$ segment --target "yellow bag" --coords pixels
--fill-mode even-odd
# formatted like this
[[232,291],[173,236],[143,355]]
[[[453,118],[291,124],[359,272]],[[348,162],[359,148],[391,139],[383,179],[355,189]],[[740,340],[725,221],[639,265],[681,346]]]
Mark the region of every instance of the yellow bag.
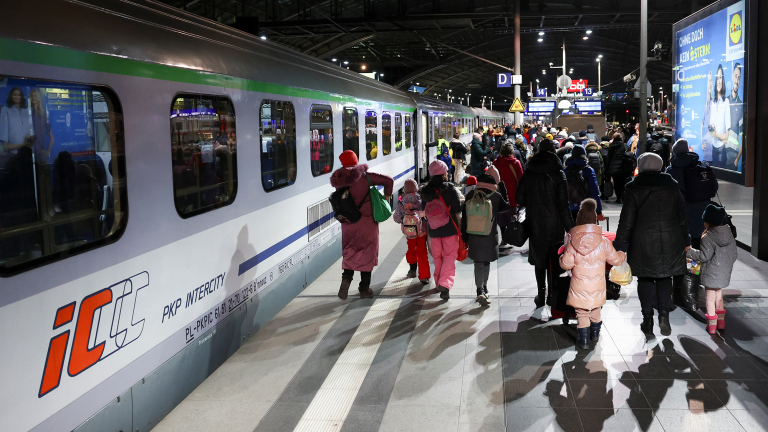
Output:
[[615,266],[611,268],[609,276],[609,280],[619,285],[624,286],[628,285],[632,282],[633,278],[632,274],[631,269],[626,261],[619,266]]

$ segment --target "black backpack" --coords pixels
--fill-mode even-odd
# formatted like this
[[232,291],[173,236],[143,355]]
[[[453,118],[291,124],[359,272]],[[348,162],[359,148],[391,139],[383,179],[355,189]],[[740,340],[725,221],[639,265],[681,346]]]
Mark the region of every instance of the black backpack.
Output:
[[637,166],[637,162],[635,154],[631,151],[626,151],[622,157],[622,170],[630,175],[633,175],[634,171]]
[[712,168],[705,162],[700,162],[685,168],[684,175],[686,198],[687,202],[696,202],[707,201],[717,195],[718,189],[718,185],[716,177]]
[[334,213],[334,217],[341,223],[355,223],[361,219],[362,215],[359,209],[366,200],[365,197],[359,205],[355,202],[350,192],[348,186],[337,190],[331,194],[329,199]]
[[570,204],[580,204],[585,199],[589,198],[589,186],[582,173],[582,168],[573,166],[572,166],[565,169],[568,189],[568,199]]
[[658,141],[654,141],[649,145],[648,150],[648,151],[656,154],[663,158],[663,145],[662,145],[660,140]]
[[592,167],[595,172],[596,176],[598,176],[602,173],[603,169],[600,153],[594,151],[587,154],[588,159],[588,163],[590,167]]

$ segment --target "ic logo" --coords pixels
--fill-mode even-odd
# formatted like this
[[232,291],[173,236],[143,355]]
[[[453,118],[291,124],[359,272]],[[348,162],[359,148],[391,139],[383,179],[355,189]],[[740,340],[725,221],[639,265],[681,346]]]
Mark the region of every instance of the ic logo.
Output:
[[[71,346],[67,371],[70,377],[75,377],[98,362],[105,359],[140,337],[144,326],[144,318],[136,316],[135,305],[139,291],[149,286],[149,273],[143,272],[87,296],[81,300]],[[59,386],[64,365],[71,327],[65,330],[52,338],[49,344],[38,397],[44,396]],[[53,331],[72,323],[75,313],[76,301],[59,308],[56,312],[53,325]]]

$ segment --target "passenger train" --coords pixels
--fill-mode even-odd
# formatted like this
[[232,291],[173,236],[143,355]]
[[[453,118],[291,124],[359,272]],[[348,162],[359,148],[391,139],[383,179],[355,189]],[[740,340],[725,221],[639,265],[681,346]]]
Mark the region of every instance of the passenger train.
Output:
[[393,176],[397,191],[408,178],[426,179],[426,164],[431,160],[426,143],[460,130],[466,143],[476,125],[511,123],[511,114],[471,108],[423,98],[209,20],[149,0],[34,0],[14,3],[0,18],[0,267],[0,430],[148,431],[291,300],[341,256],[339,224],[331,217],[329,180],[342,150],[353,149],[372,171]]

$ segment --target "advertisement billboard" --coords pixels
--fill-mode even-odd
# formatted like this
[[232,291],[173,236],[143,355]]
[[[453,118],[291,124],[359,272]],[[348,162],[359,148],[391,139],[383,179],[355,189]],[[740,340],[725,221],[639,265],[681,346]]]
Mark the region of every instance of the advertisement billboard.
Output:
[[746,129],[744,123],[746,103],[744,90],[747,78],[747,58],[745,48],[747,13],[744,1],[720,1],[675,25],[673,42],[675,63],[673,84],[679,89],[675,94],[675,139],[684,138],[688,140],[689,146],[703,161],[707,161],[714,167],[743,174],[746,155],[743,146]]

